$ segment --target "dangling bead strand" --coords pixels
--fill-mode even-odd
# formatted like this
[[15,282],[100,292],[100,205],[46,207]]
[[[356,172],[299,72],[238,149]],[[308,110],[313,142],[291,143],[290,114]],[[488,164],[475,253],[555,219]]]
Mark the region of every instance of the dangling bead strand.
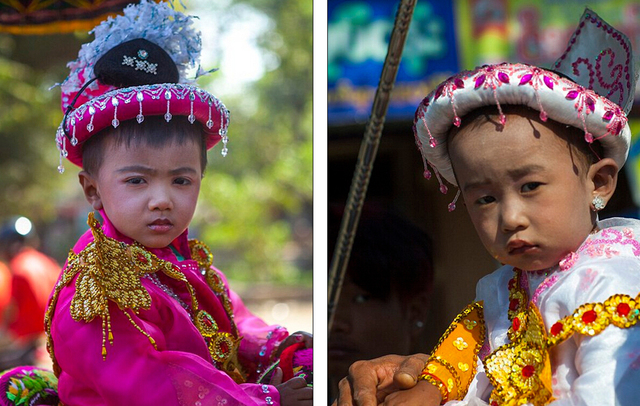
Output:
[[456,207],[456,203],[460,195],[460,189],[458,189],[453,201],[448,205],[448,211],[450,212],[454,211]]

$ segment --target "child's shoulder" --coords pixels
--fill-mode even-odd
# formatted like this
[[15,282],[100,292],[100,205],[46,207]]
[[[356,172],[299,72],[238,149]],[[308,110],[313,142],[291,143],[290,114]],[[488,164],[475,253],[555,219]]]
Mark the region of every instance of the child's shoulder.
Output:
[[558,295],[570,298],[574,305],[579,305],[586,303],[603,303],[612,297],[618,295],[624,295],[635,299],[640,293],[640,221],[635,219],[613,218],[599,222],[600,231],[590,236],[576,252],[572,254],[561,264],[556,291]]

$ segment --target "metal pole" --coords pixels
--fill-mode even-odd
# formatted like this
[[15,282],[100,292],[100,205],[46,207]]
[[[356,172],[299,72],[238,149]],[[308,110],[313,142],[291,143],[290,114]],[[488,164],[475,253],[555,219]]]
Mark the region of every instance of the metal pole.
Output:
[[328,331],[330,332],[339,296],[355,235],[363,203],[365,198],[387,111],[391,92],[393,88],[415,5],[417,0],[401,0],[399,5],[390,39],[389,45],[378,87],[374,98],[371,115],[366,127],[348,197],[347,203],[330,268],[328,287]]

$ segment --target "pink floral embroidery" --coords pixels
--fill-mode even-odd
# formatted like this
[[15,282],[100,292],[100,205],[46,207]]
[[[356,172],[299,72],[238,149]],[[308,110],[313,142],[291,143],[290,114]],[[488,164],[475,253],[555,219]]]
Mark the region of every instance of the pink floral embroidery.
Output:
[[616,136],[620,134],[627,122],[627,118],[619,106],[607,99],[603,100],[605,107],[605,113],[602,120],[609,121],[606,127],[608,132],[597,138],[601,138],[609,134]]
[[499,112],[500,121],[503,126],[506,122],[506,117],[503,113],[497,97],[496,89],[503,84],[509,84],[510,82],[509,74],[511,73],[506,63],[495,65],[484,65],[481,69],[477,70],[474,83],[474,89],[477,89],[481,87],[485,89],[489,88],[491,89]]
[[594,139],[592,134],[588,132],[586,124],[586,116],[595,111],[595,103],[598,98],[597,94],[590,90],[574,83],[569,81],[565,81],[563,82],[569,86],[562,89],[568,91],[565,97],[570,100],[576,100],[574,105],[583,123],[583,127],[585,134],[585,142],[592,143]]
[[598,272],[592,269],[588,269],[585,273],[585,276],[581,279],[580,283],[579,288],[582,292],[589,290],[590,287],[597,276]]
[[461,120],[457,113],[455,105],[455,100],[454,91],[458,89],[463,89],[465,86],[463,81],[464,77],[468,72],[464,71],[458,74],[451,77],[441,84],[435,91],[434,100],[436,100],[442,95],[448,96],[452,107],[454,116],[453,123],[458,128],[461,124]]
[[532,301],[539,307],[540,306],[539,299],[540,295],[541,295],[552,287],[558,280],[560,275],[557,273],[545,279],[536,289],[532,297]]
[[[533,295],[531,300],[538,306],[540,306],[539,302],[539,298],[542,294],[548,290],[556,283],[560,276],[560,273],[568,270],[572,268],[575,264],[579,257],[579,256],[576,252],[572,252],[565,256],[559,263],[559,273],[555,273],[546,278],[536,289]],[[528,288],[528,278],[522,278],[527,280],[527,290]]]
[[547,114],[544,110],[539,97],[538,90],[542,85],[546,86],[550,89],[553,89],[558,83],[558,77],[551,72],[543,70],[534,66],[533,69],[524,68],[519,70],[523,73],[519,76],[520,80],[519,85],[529,85],[533,87],[535,93],[536,99],[540,113],[540,119],[545,122],[547,121]]
[[634,256],[640,256],[640,243],[633,238],[633,234],[628,228],[622,231],[613,229],[604,229],[596,236],[599,238],[589,238],[578,250],[579,253],[583,252],[592,257],[602,256],[610,257],[621,254],[617,249],[613,248],[613,245],[630,245]]
[[579,257],[579,255],[575,252],[571,252],[564,258],[559,262],[559,266],[561,271],[564,271],[572,267],[575,263]]

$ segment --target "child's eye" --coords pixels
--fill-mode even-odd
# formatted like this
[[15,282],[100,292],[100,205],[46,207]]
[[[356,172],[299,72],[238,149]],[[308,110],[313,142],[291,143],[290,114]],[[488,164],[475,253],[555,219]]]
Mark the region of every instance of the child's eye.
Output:
[[524,184],[521,189],[523,193],[524,192],[530,192],[538,188],[541,184],[542,183],[536,182],[531,182]]
[[139,177],[134,177],[136,178],[131,178],[126,180],[126,183],[134,185],[139,185],[144,183],[144,179]]
[[371,299],[371,295],[367,294],[359,294],[354,297],[354,302],[357,303],[364,303],[370,300]]
[[189,179],[183,178],[176,178],[173,182],[179,185],[187,185],[191,184],[191,181]]
[[496,201],[496,199],[492,196],[484,196],[476,200],[476,203],[483,205],[491,203]]

